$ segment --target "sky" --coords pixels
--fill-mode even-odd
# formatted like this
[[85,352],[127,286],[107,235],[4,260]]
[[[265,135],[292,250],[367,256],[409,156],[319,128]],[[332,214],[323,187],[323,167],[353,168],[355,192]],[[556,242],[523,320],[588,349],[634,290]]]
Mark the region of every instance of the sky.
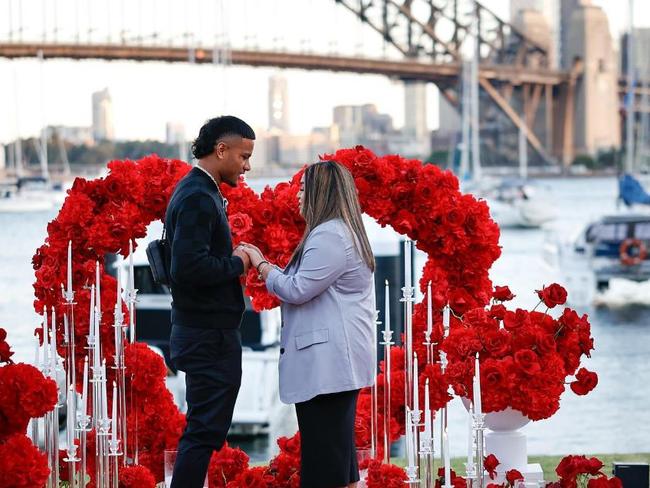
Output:
[[[45,125],[90,126],[92,92],[108,87],[112,97],[115,130],[117,139],[164,139],[166,122],[182,123],[191,139],[205,119],[224,113],[238,115],[260,130],[267,127],[268,77],[280,70],[251,67],[155,63],[49,60],[0,60],[0,142],[12,141],[18,133],[24,137],[34,135]],[[20,25],[24,38],[45,36],[50,42],[56,34],[59,39],[90,38],[93,42],[116,41],[123,31],[127,37],[134,32],[164,31],[177,45],[190,37],[212,45],[227,39],[236,47],[258,46],[262,49],[285,49],[377,57],[384,53],[380,36],[358,22],[353,14],[331,0],[230,0],[128,0],[4,0],[0,5],[0,42]],[[397,128],[403,123],[403,88],[401,83],[382,76],[284,70],[288,83],[291,132],[307,134],[312,127],[332,124],[332,107],[337,105],[375,103],[380,111],[392,115]],[[594,4],[601,6],[609,16],[611,32],[616,39],[626,28],[629,16],[624,0],[593,0]],[[636,0],[634,19],[637,27],[650,25],[650,0]],[[483,0],[484,4],[506,21],[509,15],[508,0]],[[428,126],[433,129],[437,124],[435,88],[428,86]]]

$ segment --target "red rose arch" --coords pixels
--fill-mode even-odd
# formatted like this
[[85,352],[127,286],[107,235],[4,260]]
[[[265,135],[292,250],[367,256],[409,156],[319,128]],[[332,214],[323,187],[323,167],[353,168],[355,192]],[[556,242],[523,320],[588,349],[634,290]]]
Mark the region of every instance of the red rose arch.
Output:
[[[450,355],[451,378],[436,365],[424,367],[419,380],[422,388],[427,377],[431,387],[431,408],[441,408],[450,398],[446,392],[450,383],[459,392],[473,369],[466,356],[481,348],[481,313],[494,297],[488,271],[500,254],[498,226],[491,220],[486,202],[460,193],[457,179],[452,173],[421,162],[392,155],[380,157],[360,146],[323,157],[340,162],[352,172],[358,189],[362,210],[379,223],[413,239],[428,256],[420,284],[422,292],[431,281],[433,307],[439,310],[448,302],[453,310],[452,330],[476,330],[478,343],[474,349]],[[34,255],[33,263],[36,274],[34,307],[39,313],[46,307],[56,307],[58,318],[63,317],[64,308],[60,288],[65,279],[68,240],[73,244],[73,282],[75,287],[77,368],[82,368],[88,330],[89,286],[94,280],[95,261],[102,263],[105,253],[128,254],[129,242],[145,236],[147,224],[163,217],[166,205],[175,185],[191,168],[184,162],[149,156],[137,161],[111,161],[107,178],[88,181],[77,177],[59,214],[48,226],[48,238]],[[129,444],[133,441],[137,417],[140,464],[150,470],[157,480],[162,480],[163,450],[175,447],[184,425],[184,416],[178,411],[164,382],[166,371],[163,361],[144,344],[136,343],[126,348],[127,392],[132,392],[134,409],[129,412]],[[229,202],[229,218],[235,243],[243,240],[256,243],[271,261],[285,266],[304,229],[304,222],[298,212],[299,171],[291,180],[257,194],[244,183],[237,188],[222,187]],[[238,449],[225,448],[213,456],[210,472],[211,486],[225,486],[226,480],[242,486],[250,479],[261,479],[267,486],[298,487],[299,439],[297,433],[292,439],[279,439],[280,453],[266,468],[248,468],[248,457]],[[403,431],[403,397],[404,377],[401,369],[403,350],[396,346],[391,374],[393,399],[390,437],[396,439]],[[112,312],[116,300],[115,279],[102,270],[102,344],[106,358],[113,354]],[[246,278],[246,291],[257,311],[278,305],[252,271]],[[356,426],[358,445],[369,445],[369,395],[363,391],[359,401]],[[421,302],[414,307],[413,321],[415,337],[422,337],[426,324],[426,306]],[[535,369],[535,360],[527,352],[519,358],[530,373]],[[460,318],[469,311],[479,325],[463,323]],[[439,313],[433,341],[442,342]],[[386,372],[382,370],[377,379],[380,396]],[[424,357],[424,347],[416,340],[415,350]],[[63,321],[58,319],[57,332],[63,335]],[[571,324],[587,322],[577,317],[571,317]],[[508,298],[508,294],[500,290],[499,297]],[[370,471],[384,469],[373,464]],[[485,320],[499,320],[491,316]]]

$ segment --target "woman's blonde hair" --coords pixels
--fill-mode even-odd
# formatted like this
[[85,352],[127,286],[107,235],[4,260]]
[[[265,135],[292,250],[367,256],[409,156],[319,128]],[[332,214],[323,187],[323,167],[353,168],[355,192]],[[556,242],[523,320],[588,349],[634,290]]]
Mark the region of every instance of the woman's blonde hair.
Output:
[[374,273],[375,267],[375,261],[362,219],[362,214],[353,177],[349,170],[335,161],[325,161],[313,164],[307,167],[304,173],[303,216],[307,224],[302,238],[292,256],[288,266],[292,265],[299,261],[304,249],[305,242],[311,231],[321,223],[337,218],[343,220],[353,236],[354,244],[363,260]]

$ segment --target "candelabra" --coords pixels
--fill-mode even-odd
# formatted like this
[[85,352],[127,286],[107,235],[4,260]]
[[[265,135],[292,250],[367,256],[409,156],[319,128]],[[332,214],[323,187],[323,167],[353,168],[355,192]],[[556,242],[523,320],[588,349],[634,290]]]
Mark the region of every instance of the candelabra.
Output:
[[[378,437],[378,409],[377,386],[375,381],[371,387],[371,456],[373,459],[377,457]],[[377,325],[382,324],[378,319],[379,311],[376,311],[374,324],[375,324],[373,331],[373,365],[375,365],[375,370],[374,372],[375,378],[377,373],[376,367],[377,357]]]
[[87,472],[87,434],[91,429],[91,417],[85,414],[85,409],[77,412],[77,431],[79,436],[81,457],[80,462],[80,473],[81,487],[85,486],[85,480]]
[[384,346],[384,395],[383,402],[384,408],[383,429],[384,463],[390,463],[390,430],[391,408],[391,346],[395,344],[392,340],[393,331],[387,328],[382,331],[384,341],[380,344]]
[[126,464],[127,458],[127,422],[126,415],[127,411],[126,406],[126,383],[124,355],[124,341],[126,329],[123,318],[121,295],[121,283],[120,274],[118,270],[117,291],[117,299],[114,314],[114,330],[115,352],[113,369],[115,370],[115,374],[117,385],[118,398],[113,401],[118,401],[119,409],[119,428],[121,435],[124,448],[124,461]]
[[485,472],[483,468],[483,462],[485,449],[484,444],[485,414],[481,413],[473,413],[473,426],[476,445],[476,463],[477,467],[476,472],[476,487],[481,488],[485,488]]

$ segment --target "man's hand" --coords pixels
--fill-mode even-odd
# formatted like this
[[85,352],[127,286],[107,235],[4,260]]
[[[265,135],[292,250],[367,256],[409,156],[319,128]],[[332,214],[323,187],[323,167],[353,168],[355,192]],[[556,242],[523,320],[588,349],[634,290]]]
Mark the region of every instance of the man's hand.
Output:
[[244,250],[241,246],[237,246],[233,252],[233,256],[236,256],[242,259],[244,266],[244,270],[243,275],[246,275],[251,265],[251,261],[249,255]]
[[265,261],[264,255],[261,252],[256,246],[247,243],[243,243],[243,249],[248,255],[251,261],[251,265],[257,268],[261,262]]

